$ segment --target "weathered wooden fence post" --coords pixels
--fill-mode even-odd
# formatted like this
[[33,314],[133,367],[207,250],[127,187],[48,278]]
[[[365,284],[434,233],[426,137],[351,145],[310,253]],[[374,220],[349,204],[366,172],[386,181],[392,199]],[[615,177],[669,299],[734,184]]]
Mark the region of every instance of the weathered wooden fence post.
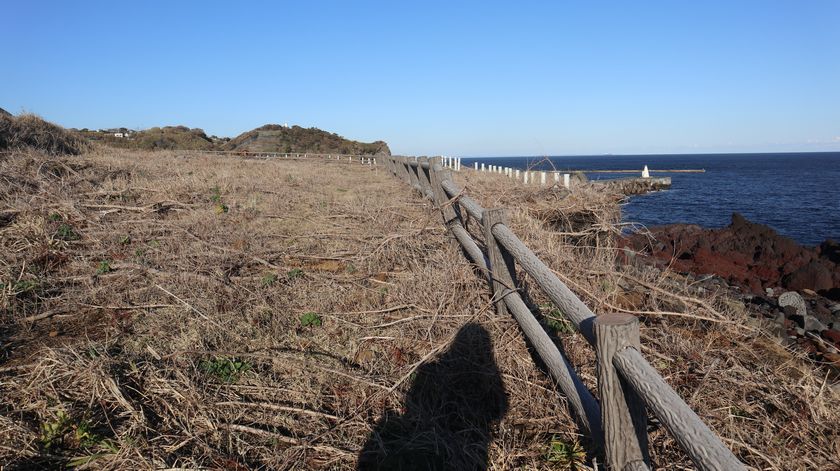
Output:
[[447,169],[435,170],[436,165],[440,165],[439,158],[430,159],[430,171],[432,190],[434,197],[435,204],[439,207],[443,215],[444,224],[448,227],[450,222],[459,218],[452,204],[449,204],[449,199],[440,183],[444,180],[451,180],[451,171]]
[[404,157],[399,157],[398,159],[400,171],[400,175],[405,182],[411,185],[411,176],[409,173],[408,163],[408,159]]
[[432,192],[432,188],[430,180],[430,173],[427,173],[427,169],[422,168],[424,165],[428,167],[430,172],[429,157],[419,157],[417,164],[417,174],[420,184],[421,188],[421,192],[425,197],[427,194]]
[[492,277],[493,298],[496,305],[496,310],[499,315],[507,315],[508,311],[503,298],[510,292],[516,291],[515,268],[513,257],[497,242],[492,232],[493,226],[500,223],[507,225],[508,221],[505,209],[485,209],[482,215],[482,224],[490,265],[489,269]]
[[442,181],[451,179],[451,171],[447,169],[436,170],[435,167],[440,164],[440,158],[435,158],[429,160],[432,191],[435,205],[439,208],[442,214],[444,224],[448,231],[450,238],[449,240],[452,247],[457,249],[460,245],[452,232],[451,224],[460,223],[458,215],[445,192],[441,184]]
[[[422,193],[422,188],[419,179],[419,173],[417,170],[419,166],[414,166],[418,163],[406,160],[406,166],[408,171],[408,175],[410,180],[411,186]],[[414,165],[410,165],[413,163]]]
[[596,317],[595,322],[596,350],[598,369],[598,386],[601,402],[602,423],[605,451],[608,467],[613,470],[648,470],[650,461],[647,432],[647,416],[644,403],[629,384],[624,381],[613,365],[613,355],[626,348],[640,349],[639,321],[635,316],[619,313],[606,313]]
[[403,169],[404,169],[403,175],[405,180],[410,186],[414,187],[415,183],[414,179],[412,179],[412,170],[409,165],[409,161],[407,157],[401,157]]

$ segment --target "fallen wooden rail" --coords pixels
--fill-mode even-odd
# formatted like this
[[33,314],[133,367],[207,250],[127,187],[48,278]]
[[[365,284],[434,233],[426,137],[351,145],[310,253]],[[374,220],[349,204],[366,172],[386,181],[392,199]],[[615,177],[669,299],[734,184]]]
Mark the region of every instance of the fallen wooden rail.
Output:
[[[607,313],[597,316],[508,227],[505,210],[499,209],[484,209],[452,181],[450,172],[442,167],[438,158],[385,157],[384,163],[389,170],[436,204],[443,216],[444,223],[467,256],[488,280],[498,314],[511,314],[547,367],[549,373],[567,399],[576,418],[598,447],[602,447],[611,470],[650,470],[647,434],[647,409],[651,410],[701,470],[742,470],[747,469],[640,354],[638,318],[627,314]],[[601,402],[597,401],[522,299],[516,277],[515,262],[520,265],[595,349],[598,361],[598,389]],[[482,251],[465,227],[460,210],[482,223],[486,253]]]

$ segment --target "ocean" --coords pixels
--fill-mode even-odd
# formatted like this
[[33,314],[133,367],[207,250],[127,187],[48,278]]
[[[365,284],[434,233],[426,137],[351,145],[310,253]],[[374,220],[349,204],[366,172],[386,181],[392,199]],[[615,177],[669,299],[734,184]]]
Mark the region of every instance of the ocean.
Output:
[[767,225],[804,245],[817,245],[828,237],[840,241],[840,152],[812,153],[687,154],[663,155],[609,155],[595,156],[462,158],[462,165],[470,168],[477,162],[521,169],[551,170],[552,166],[558,170],[634,170],[626,174],[587,173],[591,180],[639,176],[645,164],[651,169],[705,169],[705,173],[659,173],[652,171],[650,176],[671,176],[673,185],[670,190],[631,197],[622,209],[624,221],[640,223],[648,227],[674,223],[689,223],[711,228],[723,227],[729,224],[733,212],[739,212],[751,221]]

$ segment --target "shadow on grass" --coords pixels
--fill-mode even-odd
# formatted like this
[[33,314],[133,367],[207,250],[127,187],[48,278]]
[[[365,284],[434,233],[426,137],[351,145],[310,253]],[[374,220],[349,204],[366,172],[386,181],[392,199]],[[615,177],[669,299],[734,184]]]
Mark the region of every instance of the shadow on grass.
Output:
[[420,367],[406,396],[404,414],[388,410],[379,421],[360,454],[358,470],[441,470],[446,469],[475,470],[487,468],[488,447],[492,437],[493,427],[507,412],[508,402],[501,376],[494,359],[491,340],[487,330],[477,324],[466,324],[459,332],[447,351],[436,360]]

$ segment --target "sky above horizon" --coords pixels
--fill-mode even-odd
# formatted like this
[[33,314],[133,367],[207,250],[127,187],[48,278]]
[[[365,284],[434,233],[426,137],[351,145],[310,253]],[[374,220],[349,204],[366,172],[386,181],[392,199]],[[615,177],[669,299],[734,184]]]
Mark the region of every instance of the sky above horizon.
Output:
[[296,2],[58,2],[0,0],[4,12],[0,34],[5,53],[0,63],[0,107],[14,113],[33,112],[67,127],[98,128],[179,125],[203,128],[209,135],[232,136],[268,123],[316,127],[361,141],[386,140],[394,153],[467,156],[816,151],[840,150],[840,1],[577,2],[370,2],[322,1]]

